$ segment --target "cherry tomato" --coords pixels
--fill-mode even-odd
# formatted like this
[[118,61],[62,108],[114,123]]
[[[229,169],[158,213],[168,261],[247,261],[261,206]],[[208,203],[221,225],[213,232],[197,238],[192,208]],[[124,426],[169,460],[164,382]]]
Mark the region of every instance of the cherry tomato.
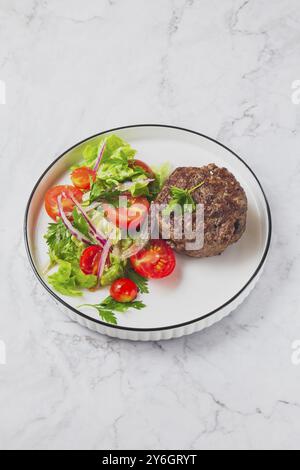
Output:
[[102,251],[102,247],[98,245],[92,245],[85,249],[82,254],[80,260],[80,267],[83,273],[86,274],[90,274],[97,275],[100,260]]
[[127,278],[121,278],[113,282],[110,289],[110,294],[112,298],[118,302],[126,303],[129,302],[133,301],[137,296],[138,292],[138,288],[135,283],[131,280]]
[[91,181],[95,182],[96,178],[96,172],[93,170],[89,168],[85,167],[81,167],[76,169],[72,172],[71,177],[73,184],[78,188],[84,190],[90,190],[91,185]]
[[163,240],[152,240],[149,246],[144,248],[135,255],[130,258],[132,266],[137,273],[146,278],[155,279],[163,278],[169,276],[174,270],[176,265],[176,261],[174,253],[171,247]]
[[134,167],[138,167],[142,169],[147,175],[150,178],[154,178],[155,176],[155,175],[152,169],[147,164],[140,160],[136,159],[130,164]]
[[65,192],[66,198],[64,195],[62,198],[62,204],[64,211],[67,215],[71,214],[74,208],[74,204],[72,200],[67,196],[71,195],[79,202],[81,202],[83,194],[80,190],[70,185],[60,185],[52,188],[47,191],[45,198],[45,208],[48,214],[52,219],[56,221],[57,217],[59,217],[59,213],[57,201],[58,196]]
[[110,222],[114,223],[117,227],[124,228],[128,228],[132,224],[137,226],[141,224],[144,220],[149,210],[150,206],[149,201],[144,197],[134,197],[128,196],[128,207],[121,207],[117,208],[111,205],[103,205],[105,215]]

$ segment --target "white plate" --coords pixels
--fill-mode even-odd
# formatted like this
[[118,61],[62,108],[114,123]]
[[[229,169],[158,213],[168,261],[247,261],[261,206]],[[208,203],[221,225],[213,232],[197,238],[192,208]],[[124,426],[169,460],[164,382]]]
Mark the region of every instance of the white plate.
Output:
[[[137,125],[119,128],[104,132],[85,140],[68,150],[54,161],[40,178],[31,194],[26,211],[24,231],[26,247],[31,265],[40,282],[64,308],[72,318],[90,329],[119,338],[135,340],[150,340],[169,339],[198,331],[211,325],[230,313],[244,300],[256,283],[262,271],[270,245],[271,233],[271,218],[269,206],[261,186],[254,173],[243,160],[223,145],[201,134],[188,130],[170,126],[154,125]],[[56,184],[69,183],[69,168],[81,158],[82,148],[89,142],[98,140],[108,133],[115,133],[128,142],[138,151],[137,157],[152,165],[157,165],[169,160],[174,168],[178,166],[200,166],[210,163],[224,166],[234,174],[246,191],[249,207],[246,232],[238,243],[231,246],[220,256],[203,259],[194,259],[177,255],[177,271],[167,279],[149,282],[150,294],[142,296],[147,306],[144,310],[118,315],[118,325],[114,326],[101,322],[94,309],[76,309],[79,303],[99,303],[108,294],[105,290],[98,293],[87,293],[80,299],[65,297],[54,292],[43,277],[42,273],[47,261],[47,247],[43,238],[49,219],[44,210],[44,196],[48,188]]]

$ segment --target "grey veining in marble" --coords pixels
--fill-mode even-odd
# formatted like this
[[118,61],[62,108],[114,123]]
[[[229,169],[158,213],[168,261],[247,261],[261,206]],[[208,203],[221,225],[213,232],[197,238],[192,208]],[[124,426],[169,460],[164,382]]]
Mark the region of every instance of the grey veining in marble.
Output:
[[[300,268],[300,225],[299,210],[300,188],[300,106],[292,103],[292,83],[300,78],[300,0],[84,0],[41,0],[0,0],[0,79],[6,83],[6,104],[0,104],[0,185],[1,189],[0,340],[6,343],[7,365],[0,365],[0,448],[173,449],[220,449],[300,448],[300,366],[291,360],[293,342],[300,338],[299,286]],[[195,129],[220,140],[242,155],[258,174],[267,192],[273,212],[274,234],[270,257],[259,285],[237,312],[207,331],[170,342],[138,344],[115,340],[89,332],[66,318],[35,279],[27,262],[22,237],[22,223],[26,201],[36,180],[54,157],[74,143],[103,129],[142,122],[168,123]]]

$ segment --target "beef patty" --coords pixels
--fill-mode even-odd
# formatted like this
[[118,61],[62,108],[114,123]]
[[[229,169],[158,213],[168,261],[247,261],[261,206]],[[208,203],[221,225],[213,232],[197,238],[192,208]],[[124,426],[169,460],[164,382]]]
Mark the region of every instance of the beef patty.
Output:
[[[159,204],[168,204],[171,198],[170,191],[171,187],[175,186],[184,189],[190,189],[196,186],[203,181],[203,185],[191,193],[196,204],[200,203],[204,205],[204,243],[202,248],[198,250],[187,250],[186,245],[187,239],[184,237],[179,240],[175,238],[174,217],[171,215],[170,225],[171,229],[170,244],[176,251],[194,257],[207,257],[221,254],[228,246],[238,241],[244,233],[246,227],[247,207],[247,198],[244,190],[234,176],[225,168],[220,168],[214,164],[210,164],[202,167],[181,167],[176,169],[170,176],[164,185],[155,202]],[[163,217],[159,214],[159,224],[160,234],[162,231],[164,222]],[[195,220],[196,216],[193,213],[193,231],[196,226]]]

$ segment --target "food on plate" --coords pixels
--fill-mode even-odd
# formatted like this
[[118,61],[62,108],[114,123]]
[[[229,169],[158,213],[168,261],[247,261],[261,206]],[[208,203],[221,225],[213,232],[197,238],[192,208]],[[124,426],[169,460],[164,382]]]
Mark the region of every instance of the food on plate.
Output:
[[58,197],[62,194],[62,205],[65,212],[68,216],[73,210],[75,205],[71,198],[72,194],[80,203],[83,196],[82,192],[78,189],[72,186],[68,185],[60,185],[52,188],[48,190],[45,196],[45,208],[47,213],[55,222],[58,216],[59,218]]
[[[70,170],[70,178],[73,185],[60,185],[49,189],[45,196],[45,209],[54,222],[50,223],[45,237],[49,251],[48,282],[58,292],[67,296],[82,296],[84,290],[90,289],[96,297],[102,287],[110,287],[110,296],[99,303],[86,305],[95,308],[104,321],[117,324],[116,315],[132,309],[140,310],[145,307],[144,303],[136,299],[138,295],[148,293],[148,278],[160,278],[171,274],[175,266],[175,259],[172,249],[164,242],[158,242],[157,246],[149,241],[147,216],[150,210],[150,204],[156,197],[169,173],[169,165],[153,169],[144,161],[135,158],[136,151],[118,136],[112,134],[91,145],[87,144],[82,153],[82,163]],[[135,258],[142,249],[141,255],[151,257],[151,261]]]
[[96,310],[103,321],[116,325],[118,324],[116,314],[122,314],[126,312],[131,309],[141,310],[141,309],[145,308],[145,304],[142,301],[136,300],[129,302],[120,302],[115,300],[110,296],[109,296],[99,304],[84,304],[79,306],[78,308],[86,307],[90,307]]
[[80,268],[83,273],[88,275],[91,274],[97,275],[101,258],[101,257],[103,250],[103,246],[99,245],[91,245],[86,248],[83,251],[80,258]]
[[171,247],[163,240],[152,240],[149,245],[143,248],[137,253],[130,258],[131,263],[135,271],[143,277],[150,279],[160,279],[169,276],[174,270],[176,265],[176,261],[174,253]]
[[[109,287],[110,295],[98,303],[84,304],[79,307],[93,307],[104,322],[117,324],[118,316],[132,309],[141,310],[146,306],[138,297],[149,292],[148,281],[161,279],[171,275],[176,267],[175,251],[198,257],[211,256],[222,253],[229,245],[237,241],[245,231],[247,211],[247,200],[245,192],[232,174],[224,168],[219,168],[213,164],[199,168],[189,167],[177,168],[170,176],[170,168],[167,163],[156,169],[142,160],[135,158],[136,152],[130,145],[118,136],[111,134],[92,144],[87,144],[83,149],[81,163],[70,169],[70,179],[73,184],[60,185],[49,189],[45,196],[45,210],[52,220],[45,235],[49,253],[48,282],[58,292],[66,296],[81,296],[88,289],[98,302],[102,287]],[[180,240],[175,237],[174,210],[179,206],[189,213],[192,226],[199,202],[204,205],[204,247],[198,250],[187,250],[185,232]],[[171,230],[170,237],[156,236],[163,233],[164,218],[167,214]],[[158,231],[155,230],[156,208],[155,203],[164,205],[163,212],[158,212]]]
[[128,278],[120,278],[113,282],[110,288],[110,294],[113,299],[118,302],[125,303],[131,302],[137,298],[138,292],[138,288],[136,284],[132,280]]
[[142,161],[137,159],[134,159],[130,166],[134,168],[141,168],[149,178],[155,178],[155,174],[153,170],[151,169],[149,165]]
[[[208,257],[221,254],[228,246],[238,241],[245,231],[247,214],[247,200],[246,193],[233,175],[225,168],[220,168],[214,164],[201,167],[184,167],[178,168],[170,175],[156,199],[156,203],[167,204],[172,209],[172,203],[195,204],[204,204],[204,246],[198,250],[187,250],[185,237],[178,240],[175,236],[175,230],[173,222],[174,218],[171,214],[171,233],[170,242],[175,251],[194,257]],[[159,218],[160,232],[163,228],[164,220],[160,213]]]
[[134,197],[131,196],[127,197],[126,206],[117,207],[111,204],[103,204],[104,215],[110,222],[114,223],[117,227],[122,228],[127,228],[133,224],[136,226],[141,224],[146,217],[149,211],[150,205],[149,200],[145,197]]
[[92,187],[91,186],[95,181],[97,176],[96,171],[90,168],[86,167],[83,167],[85,166],[74,169],[71,175],[71,179],[75,187],[76,187],[82,190],[88,190]]

